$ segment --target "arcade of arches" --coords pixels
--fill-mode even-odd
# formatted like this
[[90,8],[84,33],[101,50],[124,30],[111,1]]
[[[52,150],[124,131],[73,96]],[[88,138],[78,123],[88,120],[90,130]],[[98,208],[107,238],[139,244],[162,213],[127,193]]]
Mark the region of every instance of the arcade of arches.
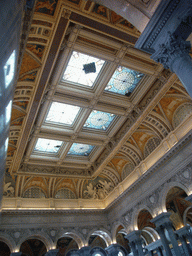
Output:
[[[191,50],[192,14],[192,0],[58,0],[28,0],[22,2],[22,28],[19,34],[20,47],[18,51],[11,46],[5,52],[7,57],[3,67],[3,81],[5,90],[14,90],[14,97],[6,104],[4,116],[0,114],[0,131],[10,125],[9,135],[0,150],[0,157],[6,162],[1,203],[0,230],[0,256],[128,256],[192,256],[192,88],[191,82],[192,72]],[[3,151],[8,153],[3,159]]]

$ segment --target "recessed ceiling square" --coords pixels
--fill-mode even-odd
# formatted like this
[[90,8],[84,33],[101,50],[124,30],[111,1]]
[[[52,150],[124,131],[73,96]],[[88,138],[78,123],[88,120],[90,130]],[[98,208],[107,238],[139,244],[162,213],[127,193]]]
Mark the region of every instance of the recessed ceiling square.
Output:
[[127,68],[125,67],[119,66],[114,73],[110,80],[105,89],[105,91],[108,91],[123,95],[128,94],[128,95],[131,94],[140,81],[144,74],[141,73]]
[[62,141],[47,139],[42,138],[38,138],[36,145],[34,149],[34,152],[38,152],[53,153],[58,153],[59,150],[63,142]]
[[85,156],[89,156],[89,155],[92,151],[94,147],[93,145],[83,144],[77,143],[73,143],[68,153],[68,155],[72,155]]
[[107,130],[107,129],[114,119],[115,119],[116,115],[115,115],[111,113],[104,112],[95,110],[93,110],[90,114],[84,125],[84,127],[86,127],[96,129],[103,130]]
[[74,122],[80,110],[80,107],[67,104],[55,102],[52,102],[50,109],[47,116],[45,120],[45,122],[57,123],[60,124],[69,125],[73,125]]
[[105,62],[105,61],[79,52],[73,51],[70,59],[66,69],[63,75],[63,81],[66,81],[75,83],[79,85],[83,85],[91,87],[94,83],[99,73]]

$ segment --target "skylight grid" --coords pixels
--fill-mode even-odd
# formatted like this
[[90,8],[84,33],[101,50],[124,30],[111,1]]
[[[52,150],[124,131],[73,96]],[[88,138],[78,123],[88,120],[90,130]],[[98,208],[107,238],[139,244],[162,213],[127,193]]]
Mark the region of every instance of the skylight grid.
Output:
[[110,80],[105,89],[105,91],[108,91],[124,95],[126,94],[130,95],[138,84],[144,75],[144,74],[141,73],[127,68],[125,67],[119,66],[114,73]]
[[93,145],[83,144],[77,143],[73,143],[69,151],[68,150],[68,155],[86,156],[89,156],[92,151],[94,148],[94,146]]
[[[102,60],[91,56],[74,51],[73,51],[67,67],[63,75],[63,81],[66,81],[75,83],[79,85],[83,85],[91,87],[94,83],[99,73],[105,62],[105,61]],[[85,68],[86,65],[95,66],[95,69],[90,69],[87,74]]]
[[111,113],[104,112],[95,110],[93,110],[90,114],[87,120],[84,125],[84,127],[86,127],[96,129],[103,130],[107,130],[107,129],[114,119],[115,119],[116,115],[115,115]]
[[73,125],[74,122],[80,110],[80,107],[56,102],[52,102],[50,109],[46,118],[45,122],[49,122],[68,125]]
[[47,139],[42,138],[38,138],[36,145],[34,149],[34,153],[36,151],[40,152],[51,153],[58,153],[59,150],[63,142],[62,141]]

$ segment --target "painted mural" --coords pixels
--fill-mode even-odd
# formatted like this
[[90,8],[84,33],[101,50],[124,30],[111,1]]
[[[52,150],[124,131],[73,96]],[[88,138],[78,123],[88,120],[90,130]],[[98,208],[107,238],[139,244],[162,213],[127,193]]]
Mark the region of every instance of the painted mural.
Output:
[[32,52],[34,54],[40,59],[42,59],[43,54],[45,49],[45,46],[38,44],[27,44],[27,46],[26,46],[28,50]]
[[35,12],[37,12],[49,15],[54,15],[55,10],[58,0],[38,0],[35,7]]
[[27,53],[25,53],[23,59],[20,71],[20,75],[19,73],[20,76],[32,70],[36,69],[40,67],[40,64],[35,60]]

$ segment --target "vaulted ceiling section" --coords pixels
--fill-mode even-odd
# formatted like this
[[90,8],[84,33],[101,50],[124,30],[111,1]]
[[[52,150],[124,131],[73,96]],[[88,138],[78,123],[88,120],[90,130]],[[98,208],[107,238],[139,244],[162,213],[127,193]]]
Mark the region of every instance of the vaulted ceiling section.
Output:
[[[37,0],[33,18],[14,95],[6,168],[3,208],[19,207],[14,200],[32,198],[38,198],[42,200],[53,199],[54,203],[50,203],[44,207],[77,208],[104,208],[108,205],[140,177],[156,162],[172,148],[190,129],[187,125],[191,118],[192,102],[189,96],[176,76],[159,64],[151,60],[149,55],[133,48],[141,33],[129,22],[114,12],[94,2],[79,0]],[[148,7],[149,1],[140,1]],[[66,204],[61,203],[60,199],[65,200]],[[25,202],[26,208],[30,206]]]

